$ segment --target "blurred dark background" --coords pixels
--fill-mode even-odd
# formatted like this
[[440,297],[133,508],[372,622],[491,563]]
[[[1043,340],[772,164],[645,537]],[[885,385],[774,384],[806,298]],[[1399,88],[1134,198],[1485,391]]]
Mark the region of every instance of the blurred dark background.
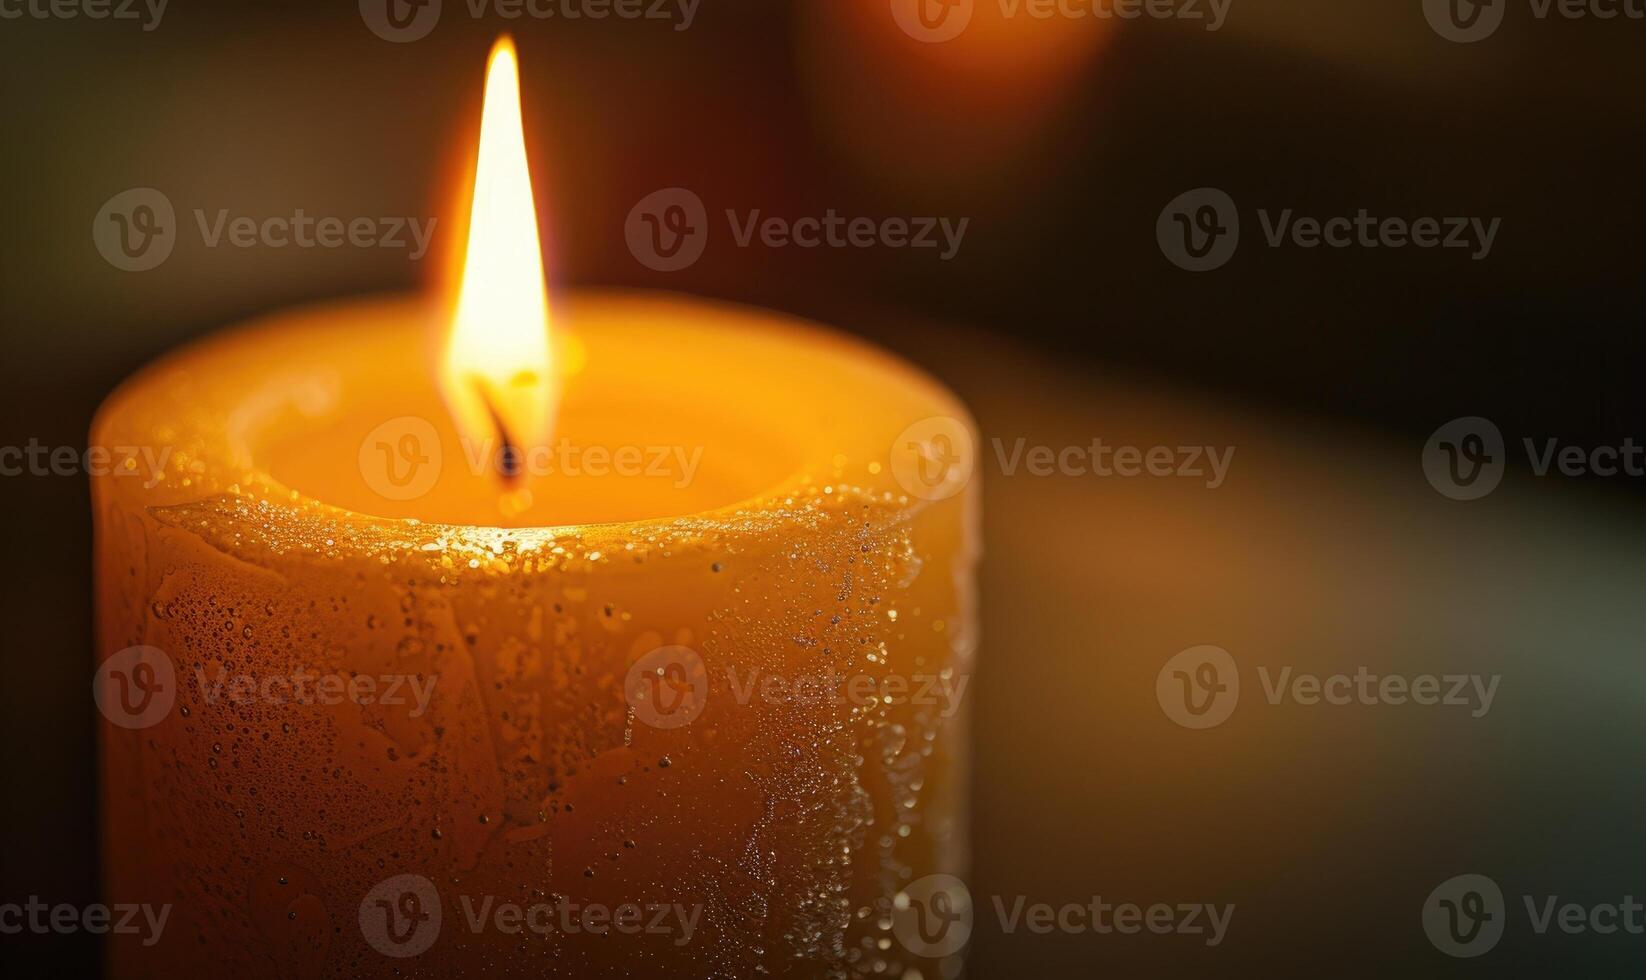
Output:
[[[521,50],[527,128],[556,284],[667,288],[769,306],[851,329],[927,365],[977,402],[984,427],[1058,391],[1093,394],[1077,443],[1105,430],[1103,390],[1228,413],[1293,427],[1321,467],[1355,467],[1371,445],[1417,474],[1413,499],[1432,505],[1415,460],[1426,435],[1453,416],[1486,415],[1513,441],[1527,435],[1597,446],[1642,436],[1642,145],[1645,22],[1539,19],[1517,5],[1492,39],[1455,45],[1431,30],[1418,0],[1235,0],[1221,31],[1177,21],[992,20],[993,2],[955,42],[923,45],[901,32],[883,0],[703,0],[688,30],[666,21],[475,18],[456,0],[424,39],[392,44],[373,34],[353,2],[293,0],[277,5],[173,0],[152,32],[129,20],[0,19],[5,221],[0,230],[0,301],[8,382],[0,388],[0,445],[81,445],[97,403],[123,376],[177,344],[260,311],[336,296],[427,287],[439,277],[438,253],[416,263],[399,250],[205,247],[192,214],[442,216],[474,127],[485,51],[499,31],[513,32]],[[8,684],[0,685],[0,900],[92,901],[97,892],[87,486],[81,478],[0,478]],[[1061,868],[1110,867],[1103,835],[1051,800],[998,795],[1018,765],[993,739],[1033,710],[1033,697],[984,692],[977,703],[979,892],[1032,892],[1038,880],[1010,873],[1016,846],[1032,866],[1037,834],[1080,845],[1059,855]],[[1503,219],[1491,256],[1473,262],[1466,251],[1266,248],[1255,210]],[[970,218],[962,247],[950,262],[927,250],[734,247],[724,209],[796,218],[833,209],[842,215]],[[1244,240],[1227,267],[1196,275],[1168,263],[1155,240],[1156,217],[1177,194],[1204,185],[1226,190],[1241,207]],[[93,247],[92,218],[116,192],[144,186],[162,190],[177,208],[181,237],[166,263],[140,274],[114,269]],[[686,187],[702,197],[715,228],[702,260],[683,272],[653,272],[628,252],[623,224],[636,201],[667,187]],[[995,692],[1056,678],[998,623],[1016,611],[1057,622],[1117,572],[1090,569],[984,606]],[[974,967],[982,977],[1150,963],[1096,958],[1066,936],[1047,942],[979,931]],[[1319,957],[1339,939],[1274,929],[1272,945],[1195,966],[1267,963],[1269,975],[1356,974],[1370,940],[1328,964]],[[82,937],[3,937],[51,952],[47,971],[79,976],[97,968],[97,947]],[[1464,967],[1398,943],[1367,960],[1367,974]],[[1060,730],[1046,765],[1102,764],[1095,731]],[[1568,490],[1627,513],[1638,480]],[[992,523],[989,559],[1013,568],[1012,537]],[[1639,866],[1638,843],[1624,826],[1607,824],[1612,840]],[[1523,961],[1546,967],[1578,952],[1564,946]],[[1261,895],[1262,874],[1228,872]],[[1060,901],[1103,890],[1076,883]],[[1616,945],[1588,964],[1613,965]]]

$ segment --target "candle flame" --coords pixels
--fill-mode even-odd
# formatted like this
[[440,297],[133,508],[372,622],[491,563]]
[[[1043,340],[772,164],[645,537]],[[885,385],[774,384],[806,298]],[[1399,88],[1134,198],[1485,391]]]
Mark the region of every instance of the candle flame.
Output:
[[509,480],[517,475],[521,451],[548,442],[556,406],[557,388],[551,358],[547,294],[523,129],[516,50],[506,35],[496,42],[489,57],[466,247],[456,309],[442,357],[440,376],[442,392],[461,435],[480,444],[488,440],[505,461],[502,475]]

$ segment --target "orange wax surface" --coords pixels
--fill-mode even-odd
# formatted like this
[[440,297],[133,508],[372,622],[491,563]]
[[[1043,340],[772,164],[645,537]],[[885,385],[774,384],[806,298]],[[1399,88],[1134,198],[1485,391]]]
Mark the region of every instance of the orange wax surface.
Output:
[[[125,383],[98,414],[92,445],[169,449],[160,477],[95,479],[100,663],[138,644],[158,650],[172,676],[142,724],[103,722],[105,856],[110,900],[173,905],[160,943],[112,937],[114,976],[790,976],[948,976],[959,966],[900,945],[890,924],[903,887],[931,873],[965,874],[965,695],[975,639],[976,481],[938,493],[908,479],[907,431],[936,416],[959,428],[946,449],[971,441],[969,418],[949,393],[903,363],[834,332],[757,311],[647,294],[575,294],[555,307],[560,401],[550,444],[511,482],[495,470],[496,448],[457,435],[433,379],[430,324],[441,312],[408,299],[353,303],[279,315],[185,348]],[[666,934],[563,929],[561,910],[632,905],[696,910],[689,937],[673,915]],[[372,917],[427,913],[441,912],[432,943],[410,956],[372,936]],[[373,679],[377,695],[301,699],[284,678]],[[432,902],[373,904],[397,875],[427,880]],[[509,929],[497,908],[547,906],[553,927]],[[796,692],[811,679],[844,680],[830,694]]]

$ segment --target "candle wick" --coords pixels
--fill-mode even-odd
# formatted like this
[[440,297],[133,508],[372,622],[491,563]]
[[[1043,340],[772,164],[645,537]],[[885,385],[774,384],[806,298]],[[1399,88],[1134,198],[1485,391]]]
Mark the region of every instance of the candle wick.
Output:
[[522,457],[520,447],[511,436],[506,424],[489,396],[488,388],[484,380],[476,378],[475,385],[478,396],[491,418],[494,429],[498,433],[500,445],[499,462],[499,471],[505,483],[511,485],[519,479],[522,469]]

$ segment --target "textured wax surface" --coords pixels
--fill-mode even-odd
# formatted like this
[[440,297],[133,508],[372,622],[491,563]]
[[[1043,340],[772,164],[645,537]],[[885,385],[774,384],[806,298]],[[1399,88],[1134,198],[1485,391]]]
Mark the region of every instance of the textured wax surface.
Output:
[[[903,885],[930,872],[964,872],[964,710],[932,698],[762,696],[765,677],[969,678],[975,641],[971,494],[935,503],[910,498],[863,468],[877,446],[846,446],[777,493],[679,520],[547,529],[461,527],[358,516],[294,494],[249,469],[228,486],[208,435],[158,487],[108,478],[97,485],[101,657],[140,643],[165,651],[176,668],[176,707],[151,728],[108,728],[104,739],[109,883],[116,899],[175,904],[161,945],[113,944],[117,976],[158,976],[207,967],[248,975],[615,976],[888,975],[955,967],[916,957],[892,938],[892,901]],[[433,881],[443,914],[437,941],[416,957],[389,959],[363,937],[362,903],[379,883],[405,873]],[[625,682],[638,659],[671,644],[695,651],[707,684],[701,715],[682,727],[660,728],[639,717]],[[693,928],[635,935],[500,928],[488,911],[504,906],[673,906],[693,913]],[[319,704],[223,693],[242,674],[254,678],[394,678],[427,701]],[[142,391],[122,392],[119,419],[99,426],[141,425]]]

